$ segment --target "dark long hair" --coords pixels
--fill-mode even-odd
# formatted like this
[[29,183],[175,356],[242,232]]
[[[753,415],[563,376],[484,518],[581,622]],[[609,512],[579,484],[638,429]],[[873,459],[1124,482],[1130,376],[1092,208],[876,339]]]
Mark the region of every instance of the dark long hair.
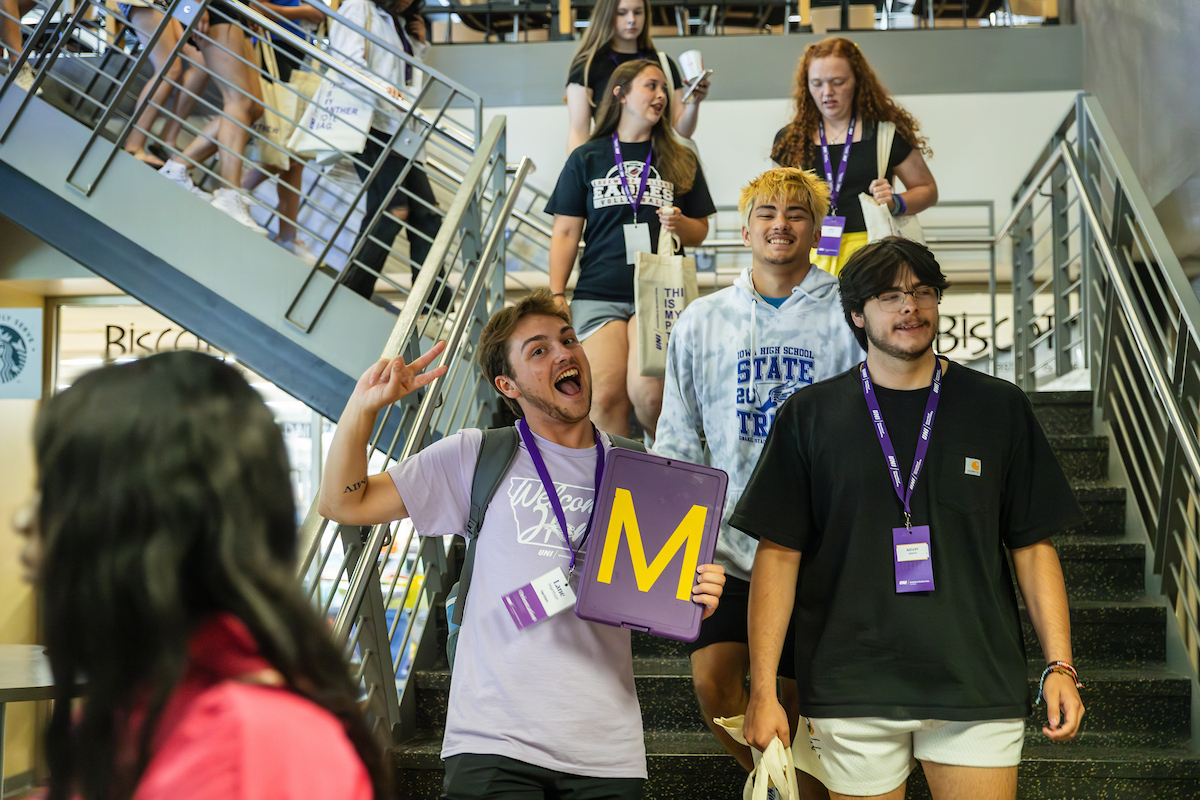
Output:
[[[671,106],[669,100],[658,122],[653,126],[651,134],[654,164],[665,181],[670,181],[678,193],[685,193],[692,188],[698,166],[694,153],[677,140],[670,117]],[[610,79],[596,116],[595,127],[591,139],[609,138],[618,127],[623,107],[618,96],[614,95],[614,89],[620,86],[620,97],[624,97],[633,81],[647,68],[663,69],[658,61],[634,60],[625,63],[617,67]],[[669,99],[671,90],[668,76],[666,91]]]
[[858,46],[853,41],[840,37],[830,37],[807,46],[800,60],[794,79],[794,92],[795,114],[772,154],[772,159],[782,166],[803,167],[816,151],[813,142],[821,115],[808,87],[808,73],[813,60],[831,56],[841,57],[848,62],[855,79],[853,111],[858,119],[895,123],[897,136],[928,156],[933,155],[926,139],[920,136],[918,123],[915,118],[895,102],[880,81]]
[[[346,663],[317,613],[300,594],[294,574],[297,541],[288,465],[282,435],[261,398],[231,366],[200,353],[179,351],[95,370],[46,403],[35,422],[35,446],[41,493],[39,508],[43,558],[37,587],[57,700],[47,733],[51,799],[124,800],[132,795],[149,759],[149,744],[165,703],[186,671],[189,634],[211,613],[224,610],[240,619],[253,635],[264,658],[286,679],[289,689],[338,716],[371,777],[378,799],[389,795],[381,745],[375,741],[358,707]],[[131,712],[144,708],[134,764],[123,763],[119,744],[129,741]],[[85,679],[88,688],[80,717],[73,719],[71,697],[78,681]]]

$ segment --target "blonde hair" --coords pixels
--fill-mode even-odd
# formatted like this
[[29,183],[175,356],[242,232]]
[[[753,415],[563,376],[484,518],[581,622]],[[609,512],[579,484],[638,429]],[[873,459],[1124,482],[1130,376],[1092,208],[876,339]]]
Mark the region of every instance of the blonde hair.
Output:
[[812,212],[814,223],[819,225],[828,212],[830,203],[830,191],[828,185],[813,171],[790,167],[781,167],[766,171],[753,179],[740,191],[739,210],[743,226],[748,227],[749,218],[753,208],[763,203],[778,199],[787,201],[796,200]]

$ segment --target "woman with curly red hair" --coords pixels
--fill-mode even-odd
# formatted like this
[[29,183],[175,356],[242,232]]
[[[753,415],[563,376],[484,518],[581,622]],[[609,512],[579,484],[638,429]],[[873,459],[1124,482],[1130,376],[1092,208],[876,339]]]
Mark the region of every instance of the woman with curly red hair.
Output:
[[[806,47],[797,70],[795,93],[796,113],[794,119],[776,134],[771,158],[778,165],[812,170],[824,175],[831,188],[831,209],[825,225],[845,223],[836,255],[814,254],[812,263],[837,276],[849,256],[867,243],[866,226],[858,199],[860,193],[871,194],[879,205],[886,205],[895,216],[913,215],[937,204],[937,186],[922,154],[932,154],[916,120],[890,97],[856,44],[846,38],[832,37]],[[896,125],[885,178],[877,176],[876,134],[881,121]],[[831,253],[837,243],[824,235],[821,249]],[[892,179],[900,178],[906,190],[902,193],[893,192]]]

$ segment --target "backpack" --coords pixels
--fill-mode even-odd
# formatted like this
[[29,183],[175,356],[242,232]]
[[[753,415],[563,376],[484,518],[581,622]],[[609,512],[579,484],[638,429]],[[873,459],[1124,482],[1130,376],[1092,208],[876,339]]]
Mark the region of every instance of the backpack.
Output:
[[[512,466],[519,448],[520,435],[515,426],[482,430],[482,441],[473,477],[469,518],[466,529],[467,549],[459,579],[450,589],[445,600],[448,627],[447,654],[451,670],[453,671],[458,636],[462,622],[466,597],[473,571],[477,540],[488,507],[503,478]],[[645,444],[628,438],[608,434],[612,446],[646,452]]]

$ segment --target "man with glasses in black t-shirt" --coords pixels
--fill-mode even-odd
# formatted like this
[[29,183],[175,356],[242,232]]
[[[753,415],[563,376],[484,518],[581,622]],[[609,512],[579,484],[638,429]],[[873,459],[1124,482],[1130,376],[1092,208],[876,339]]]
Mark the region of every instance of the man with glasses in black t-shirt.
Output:
[[1025,395],[1014,386],[939,357],[932,350],[945,278],[927,247],[891,237],[858,251],[841,272],[840,285],[845,319],[868,352],[864,365],[795,393],[779,411],[760,460],[729,523],[759,540],[751,578],[749,617],[751,692],[744,728],[748,742],[763,750],[775,736],[788,743],[788,721],[775,696],[775,670],[790,617],[795,616],[797,678],[806,730],[794,748],[797,767],[820,778],[832,795],[902,800],[909,771],[920,761],[935,799],[1013,800],[1029,702],[1021,626],[1006,553],[1011,554],[1016,579],[1047,661],[1038,697],[1049,709],[1044,734],[1056,742],[1074,738],[1083,712],[1071,652],[1067,596],[1051,535],[1080,523],[1080,508]]

